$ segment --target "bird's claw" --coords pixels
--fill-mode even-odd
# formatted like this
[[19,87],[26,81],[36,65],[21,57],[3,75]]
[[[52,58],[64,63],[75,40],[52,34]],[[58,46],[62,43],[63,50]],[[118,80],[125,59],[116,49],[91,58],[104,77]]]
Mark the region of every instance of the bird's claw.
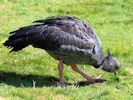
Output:
[[101,83],[107,81],[104,79],[96,78],[92,78],[88,80],[88,83]]
[[59,81],[58,83],[57,81],[57,86],[59,86],[64,87],[65,85],[64,81]]

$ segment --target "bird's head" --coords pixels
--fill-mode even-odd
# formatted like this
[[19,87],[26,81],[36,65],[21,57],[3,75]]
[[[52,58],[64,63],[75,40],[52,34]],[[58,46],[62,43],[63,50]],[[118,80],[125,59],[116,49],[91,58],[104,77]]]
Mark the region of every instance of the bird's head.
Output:
[[120,63],[115,57],[111,55],[110,51],[108,48],[108,52],[106,57],[105,57],[101,66],[101,69],[108,72],[115,73],[116,75],[116,73],[120,68]]

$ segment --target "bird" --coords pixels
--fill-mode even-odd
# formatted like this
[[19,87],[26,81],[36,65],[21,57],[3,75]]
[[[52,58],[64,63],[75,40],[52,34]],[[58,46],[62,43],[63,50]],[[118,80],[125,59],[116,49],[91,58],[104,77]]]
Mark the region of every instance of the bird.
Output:
[[3,45],[8,47],[12,50],[9,52],[15,52],[21,50],[29,45],[31,45],[36,48],[39,48],[45,50],[48,54],[54,58],[59,61],[58,67],[59,73],[59,83],[62,87],[63,86],[65,82],[63,76],[64,76],[63,72],[64,66],[64,64],[71,66],[71,68],[82,76],[88,81],[86,82],[94,83],[103,81],[104,79],[97,78],[93,78],[93,77],[80,70],[77,66],[77,64],[83,64],[92,66],[95,68],[99,68],[107,72],[116,73],[120,68],[120,62],[111,54],[109,48],[106,56],[104,55],[100,39],[96,33],[87,21],[79,19],[79,18],[72,16],[51,16],[53,17],[48,17],[44,19],[32,22],[37,24],[22,27],[12,32],[10,32],[10,36],[8,38],[3,44]]

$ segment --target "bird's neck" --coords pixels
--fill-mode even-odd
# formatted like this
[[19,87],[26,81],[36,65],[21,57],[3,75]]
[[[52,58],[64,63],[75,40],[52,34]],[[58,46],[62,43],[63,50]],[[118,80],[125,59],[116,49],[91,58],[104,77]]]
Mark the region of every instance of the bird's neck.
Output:
[[96,68],[101,68],[104,62],[105,58],[104,56],[104,58],[101,63],[102,64],[97,65],[97,66],[94,67]]

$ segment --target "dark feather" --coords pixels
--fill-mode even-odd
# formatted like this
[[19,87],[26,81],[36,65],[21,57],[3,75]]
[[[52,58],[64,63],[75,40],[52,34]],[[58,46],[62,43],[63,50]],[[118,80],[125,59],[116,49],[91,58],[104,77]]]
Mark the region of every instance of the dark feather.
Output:
[[[91,66],[92,65],[96,66],[100,64],[103,57],[103,55],[100,43],[98,38],[96,35],[96,34],[86,22],[75,17],[67,16],[61,17],[63,16],[58,16],[60,17],[52,17],[46,18],[48,19],[33,21],[36,22],[42,23],[40,24],[23,27],[15,31],[9,33],[11,34],[7,41],[4,44],[4,45],[12,48],[12,51],[17,51],[22,49],[29,45],[31,45],[38,48],[44,49],[49,52],[49,51],[54,53],[56,57],[57,56],[58,56],[57,59],[64,56],[69,56],[65,58],[69,60],[69,61],[73,61],[68,59],[71,58],[73,58],[77,63],[81,62],[81,61],[77,59],[80,53],[81,56],[86,56],[91,57],[88,59],[92,59],[96,61],[91,62]],[[76,58],[70,57],[73,55],[75,55],[78,54]],[[93,41],[95,41],[95,43],[91,43],[89,40],[91,39]],[[88,62],[88,60],[87,60],[82,62]],[[90,54],[92,53],[96,54],[94,55]],[[70,54],[67,53],[70,52]],[[98,63],[93,63],[96,62]]]

